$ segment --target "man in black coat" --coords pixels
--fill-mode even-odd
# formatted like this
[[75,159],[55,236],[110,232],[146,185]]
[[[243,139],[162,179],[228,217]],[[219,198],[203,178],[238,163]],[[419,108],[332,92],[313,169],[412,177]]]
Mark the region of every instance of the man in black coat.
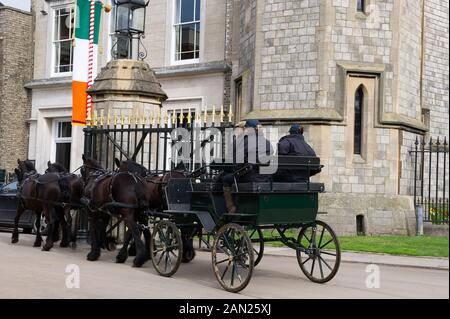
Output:
[[[236,154],[234,171],[241,169],[252,164],[257,164],[261,162],[260,154],[268,156],[273,154],[273,149],[270,142],[260,133],[258,131],[260,127],[260,122],[257,120],[246,120],[244,131],[236,140],[235,146]],[[234,182],[234,173],[223,175],[221,180],[223,184],[223,191],[228,213],[235,213],[236,209],[232,195],[232,186]],[[258,166],[253,166],[246,174],[237,178],[237,182],[263,182],[270,181],[271,177],[270,175],[261,174]]]
[[[289,132],[290,134],[281,138],[278,144],[278,155],[295,156],[303,156],[316,157],[316,153],[311,147],[304,139],[303,133],[304,131],[303,125],[295,124],[291,126]],[[276,180],[284,182],[305,182],[309,180],[309,177],[314,175],[320,172],[320,170],[311,170],[309,175],[307,170],[286,170],[279,170],[276,175]]]

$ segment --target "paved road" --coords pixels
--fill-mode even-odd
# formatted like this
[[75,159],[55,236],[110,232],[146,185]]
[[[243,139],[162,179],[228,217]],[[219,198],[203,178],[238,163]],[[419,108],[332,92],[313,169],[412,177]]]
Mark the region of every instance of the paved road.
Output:
[[[114,264],[115,253],[105,251],[98,262],[86,262],[87,245],[74,250],[56,247],[50,252],[42,252],[39,248],[32,248],[33,236],[21,234],[19,243],[14,245],[10,244],[10,233],[0,233],[0,298],[200,298],[308,298],[318,299],[329,298],[449,298],[449,270],[437,270],[387,266],[380,266],[380,289],[367,289],[365,283],[367,274],[365,264],[349,263],[342,263],[338,275],[329,283],[322,285],[311,283],[301,272],[294,257],[265,256],[254,272],[252,280],[247,288],[239,294],[226,293],[219,285],[212,272],[209,253],[199,252],[196,259],[191,264],[183,264],[173,278],[165,278],[156,274],[152,267],[151,262],[138,269],[131,267],[131,258],[124,264]],[[80,268],[80,289],[68,289],[65,284],[67,275],[65,271],[68,264],[77,264]]]

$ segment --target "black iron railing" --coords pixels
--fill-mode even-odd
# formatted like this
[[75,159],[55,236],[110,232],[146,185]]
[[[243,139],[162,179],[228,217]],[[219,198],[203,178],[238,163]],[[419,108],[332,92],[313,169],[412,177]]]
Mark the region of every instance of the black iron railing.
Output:
[[438,137],[435,139],[431,138],[427,142],[424,137],[423,139],[416,138],[414,148],[411,152],[414,164],[414,201],[416,206],[422,207],[423,219],[425,221],[440,224],[444,223],[448,224],[449,220],[449,195],[448,197],[449,181],[447,169],[449,157],[448,158],[449,149],[446,136],[443,140]]

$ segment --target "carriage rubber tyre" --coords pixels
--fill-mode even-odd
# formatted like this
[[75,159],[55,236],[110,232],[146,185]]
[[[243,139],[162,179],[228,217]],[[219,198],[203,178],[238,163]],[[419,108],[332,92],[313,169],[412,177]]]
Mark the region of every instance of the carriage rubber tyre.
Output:
[[255,267],[259,264],[263,257],[264,249],[264,239],[262,230],[259,228],[255,228],[248,231],[247,232],[251,241],[253,245],[254,259],[255,257],[254,264]]
[[175,274],[181,264],[183,251],[183,246],[180,232],[175,224],[167,220],[163,220],[156,225],[153,230],[150,243],[150,254],[153,265],[156,271],[161,275],[166,277],[170,277]]
[[212,252],[212,264],[214,273],[221,286],[227,291],[236,293],[244,289],[248,284],[251,278],[254,266],[254,255],[252,243],[247,233],[242,226],[232,223],[225,225],[219,229],[215,237],[211,252]]
[[[341,252],[338,239],[335,233],[329,225],[321,221],[316,221],[316,222],[303,226],[299,233],[298,242],[306,248],[311,248],[311,254],[307,254],[297,249],[297,260],[302,271],[309,280],[316,283],[325,283],[331,280],[336,274],[340,266]],[[324,256],[330,256],[327,261]],[[330,272],[325,276],[325,271]],[[313,272],[316,271],[317,275]]]

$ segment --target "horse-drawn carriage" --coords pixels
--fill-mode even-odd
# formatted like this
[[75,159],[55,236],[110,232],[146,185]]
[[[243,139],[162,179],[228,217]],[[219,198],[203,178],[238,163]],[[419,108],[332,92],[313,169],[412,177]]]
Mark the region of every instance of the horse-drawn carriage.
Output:
[[[279,240],[287,246],[296,250],[298,263],[304,274],[313,282],[324,283],[332,279],[338,271],[340,260],[340,251],[338,239],[332,229],[326,223],[317,220],[318,208],[318,193],[324,192],[324,185],[319,183],[291,183],[269,182],[235,183],[234,190],[237,212],[233,214],[227,213],[221,185],[209,178],[171,178],[165,187],[165,191],[168,209],[161,213],[151,213],[163,219],[154,226],[150,248],[153,265],[159,274],[171,277],[178,269],[182,261],[183,247],[182,233],[188,232],[191,239],[205,230],[207,234],[213,235],[214,241],[212,245],[200,238],[211,250],[213,271],[218,281],[226,291],[237,292],[245,288],[250,281],[254,267],[259,263],[263,255],[265,242]],[[278,162],[279,169],[302,170],[315,170],[321,167],[319,158],[279,157]],[[222,171],[231,165],[218,163],[209,165],[210,170]],[[267,235],[266,229],[273,229],[279,236]],[[291,229],[300,229],[297,235]],[[245,173],[245,169],[234,174]]]

